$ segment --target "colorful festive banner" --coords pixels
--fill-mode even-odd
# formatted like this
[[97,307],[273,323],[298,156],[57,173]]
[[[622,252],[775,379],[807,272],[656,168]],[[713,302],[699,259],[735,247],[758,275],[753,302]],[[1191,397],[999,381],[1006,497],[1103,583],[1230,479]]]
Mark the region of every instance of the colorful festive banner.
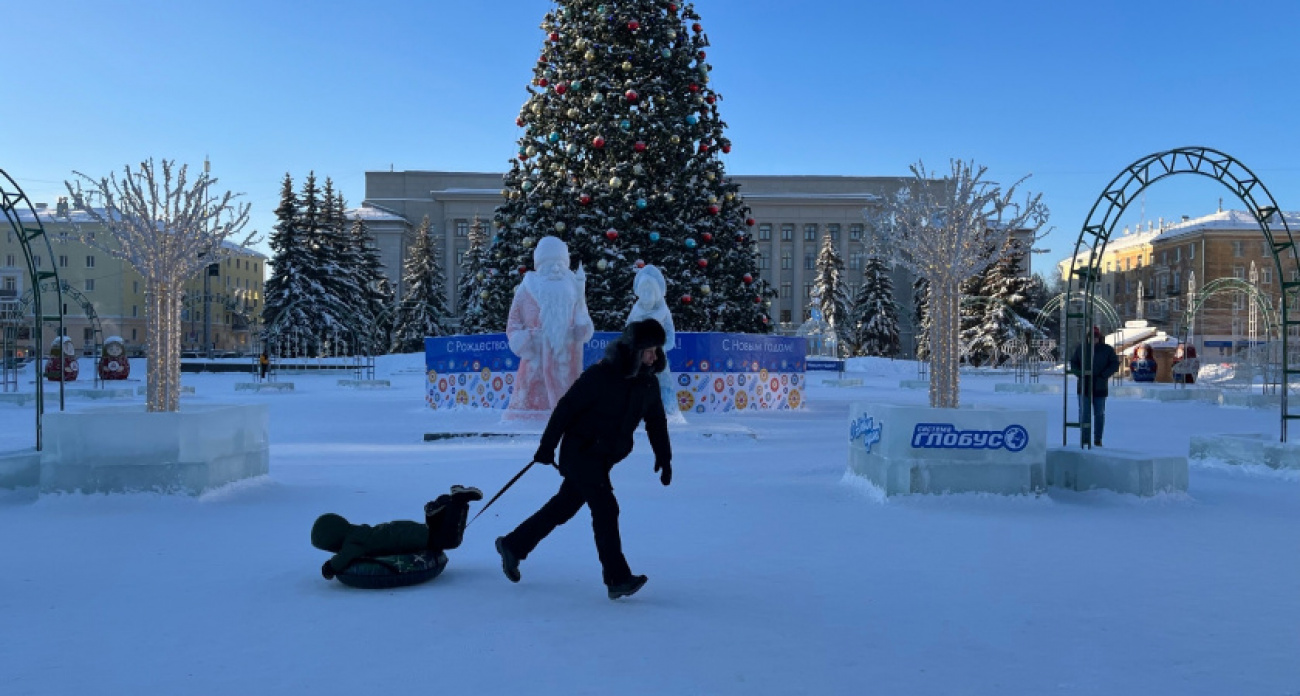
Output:
[[[690,413],[722,413],[737,410],[783,410],[803,407],[806,339],[764,335],[678,332],[675,347],[667,353],[676,388],[680,410]],[[508,404],[519,359],[509,350],[505,334],[426,338],[427,402],[433,409],[458,408],[483,408],[504,409]],[[584,368],[601,359],[606,348],[620,334],[601,331],[584,346]]]

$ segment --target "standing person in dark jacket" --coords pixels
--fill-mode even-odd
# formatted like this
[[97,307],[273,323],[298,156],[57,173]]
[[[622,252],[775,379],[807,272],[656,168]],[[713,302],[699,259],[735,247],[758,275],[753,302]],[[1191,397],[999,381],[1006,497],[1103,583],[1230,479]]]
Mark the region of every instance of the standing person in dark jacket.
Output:
[[1092,362],[1091,389],[1085,390],[1081,372],[1082,345],[1076,348],[1070,360],[1070,374],[1081,375],[1077,382],[1077,393],[1079,397],[1081,419],[1086,434],[1090,422],[1092,432],[1093,446],[1101,447],[1105,423],[1105,404],[1108,393],[1108,380],[1119,370],[1119,362],[1114,348],[1107,344],[1099,327],[1095,325],[1092,329]]
[[586,370],[558,402],[543,434],[533,461],[554,465],[557,443],[560,449],[558,468],[563,478],[559,491],[541,508],[509,534],[496,540],[506,577],[515,583],[521,579],[518,566],[553,529],[573,518],[584,504],[590,509],[595,541],[610,599],[633,595],[648,581],[645,575],[633,575],[623,554],[618,523],[619,507],[609,478],[613,466],[628,456],[633,448],[633,433],[643,420],[663,486],[669,485],[672,477],[670,441],[656,374],[666,368],[664,328],[652,318],[630,323],[619,338],[610,344],[603,359]]

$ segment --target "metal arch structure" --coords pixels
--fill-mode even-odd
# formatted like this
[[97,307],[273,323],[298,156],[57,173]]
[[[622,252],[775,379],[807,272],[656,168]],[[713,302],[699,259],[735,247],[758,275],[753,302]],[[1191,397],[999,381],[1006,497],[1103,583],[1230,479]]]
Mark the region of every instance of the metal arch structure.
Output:
[[[43,282],[52,281],[57,294],[54,312],[47,314],[39,292],[35,292],[32,333],[36,360],[35,427],[36,451],[43,449],[42,423],[45,406],[44,401],[43,372],[39,366],[44,353],[43,336],[43,327],[46,323],[57,324],[58,337],[65,335],[62,296],[62,288],[51,242],[32,203],[13,178],[0,168],[0,210],[18,239],[24,255],[30,287],[35,288]],[[33,253],[33,245],[42,245],[50,262],[50,271],[38,269]],[[64,382],[59,380],[60,411],[64,408]]]
[[[69,296],[78,304],[92,329],[92,352],[95,356],[96,365],[94,380],[97,386],[103,382],[99,376],[99,363],[102,358],[102,350],[104,334],[101,321],[92,301],[64,280],[45,280],[35,287],[39,292],[27,291],[19,301],[18,310],[24,316],[43,293],[57,292],[60,302],[60,314],[63,310],[62,298]],[[61,327],[59,336],[65,335]],[[44,356],[37,356],[38,360],[44,359]]]
[[1212,296],[1227,293],[1242,292],[1254,303],[1265,323],[1265,336],[1272,338],[1277,337],[1274,333],[1280,327],[1269,296],[1247,281],[1238,278],[1226,277],[1213,280],[1196,293],[1184,311],[1182,325],[1184,343],[1189,337],[1189,332],[1195,317]]
[[1095,305],[1095,310],[1100,310],[1105,324],[1117,330],[1121,328],[1123,324],[1119,317],[1118,311],[1106,298],[1094,296],[1090,298],[1082,292],[1076,292],[1069,295],[1062,293],[1050,298],[1041,310],[1039,316],[1034,323],[1037,330],[1041,333],[1045,332],[1044,325],[1048,318],[1055,312],[1064,312],[1068,306],[1067,298],[1071,304],[1081,304],[1088,301]]
[[[1300,321],[1291,317],[1289,309],[1300,296],[1300,252],[1277,202],[1256,175],[1243,164],[1226,153],[1210,148],[1195,146],[1177,148],[1148,155],[1132,163],[1110,181],[1092,207],[1076,241],[1067,278],[1067,293],[1082,291],[1091,300],[1102,278],[1101,265],[1105,249],[1123,212],[1151,184],[1173,175],[1194,174],[1219,181],[1241,200],[1260,228],[1269,247],[1282,288],[1280,316],[1284,382],[1289,383],[1293,375],[1300,375],[1300,356],[1291,356],[1287,343],[1292,326],[1300,326]],[[1062,328],[1063,350],[1069,350],[1072,327],[1078,324],[1081,336],[1093,322],[1094,303],[1089,301],[1077,312],[1067,311]],[[1063,445],[1068,444],[1069,428],[1079,428],[1081,447],[1091,448],[1090,420],[1081,413],[1078,421],[1070,421],[1068,391],[1063,390]],[[1091,398],[1092,350],[1082,350],[1079,378],[1083,381],[1085,398]],[[1289,412],[1287,390],[1283,388],[1280,402],[1280,440],[1286,442],[1288,421],[1300,417]],[[1068,388],[1068,369],[1062,378]]]
[[[364,317],[345,312],[343,324],[333,333],[335,338],[343,337],[347,347],[346,356],[352,359],[351,369],[362,379],[373,379],[375,367],[375,352],[373,348],[373,336],[365,330]],[[285,347],[285,340],[298,338],[298,347],[302,355],[294,357],[306,357],[309,353],[317,352],[319,357],[324,357],[320,352],[324,342],[317,336],[305,337],[295,331],[286,336],[283,326],[285,320],[297,304],[296,300],[279,313],[275,321],[265,327],[260,334],[261,348],[271,356],[274,365],[276,358],[284,357],[272,349]],[[337,354],[333,357],[345,357]]]

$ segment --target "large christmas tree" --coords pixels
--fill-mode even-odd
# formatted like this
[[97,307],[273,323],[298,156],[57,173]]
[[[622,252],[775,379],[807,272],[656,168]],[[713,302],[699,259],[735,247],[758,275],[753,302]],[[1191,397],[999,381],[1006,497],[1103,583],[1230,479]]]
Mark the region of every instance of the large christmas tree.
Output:
[[620,329],[634,300],[631,284],[638,263],[658,265],[668,282],[668,297],[678,330],[770,331],[766,301],[775,294],[758,276],[757,251],[749,231],[753,223],[736,184],[729,179],[718,156],[731,150],[717,106],[720,97],[709,87],[708,40],[691,5],[653,0],[624,1],[561,0],[543,19],[544,44],[517,123],[524,131],[504,182],[505,203],[495,211],[495,234],[487,262],[498,272],[483,275],[482,306],[493,328],[501,327],[522,270],[532,269],[532,248],[540,238],[552,234],[568,243],[572,262],[586,268],[589,310],[598,330]]

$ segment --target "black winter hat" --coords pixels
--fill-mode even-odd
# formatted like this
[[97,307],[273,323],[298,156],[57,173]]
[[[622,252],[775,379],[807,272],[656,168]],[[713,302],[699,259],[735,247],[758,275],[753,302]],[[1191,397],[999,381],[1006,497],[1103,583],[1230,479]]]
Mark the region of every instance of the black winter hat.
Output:
[[659,322],[653,319],[645,319],[630,324],[625,328],[624,335],[633,348],[634,353],[649,348],[662,348],[666,341],[666,332]]
[[332,513],[328,513],[319,517],[314,524],[311,533],[311,541],[313,546],[319,549],[336,553],[341,549],[344,540],[351,530],[352,525],[342,516]]

